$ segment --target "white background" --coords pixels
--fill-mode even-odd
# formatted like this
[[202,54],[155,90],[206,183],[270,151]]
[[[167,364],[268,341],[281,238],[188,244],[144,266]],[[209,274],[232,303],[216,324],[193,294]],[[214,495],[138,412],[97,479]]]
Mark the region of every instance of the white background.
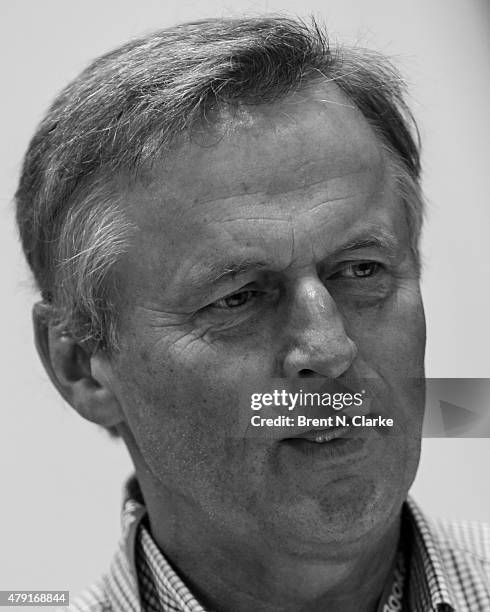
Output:
[[[1,406],[0,411],[0,589],[69,589],[73,595],[88,584],[106,568],[119,535],[120,485],[131,466],[124,447],[75,415],[57,395],[41,368],[31,340],[30,308],[36,294],[22,258],[14,227],[12,199],[23,153],[35,127],[54,95],[87,64],[90,59],[138,34],[186,20],[209,16],[258,15],[268,11],[304,16],[313,13],[329,25],[333,38],[376,48],[391,56],[406,75],[412,94],[412,106],[420,124],[424,145],[425,189],[429,206],[423,245],[425,265],[423,287],[428,323],[427,375],[433,377],[489,377],[489,263],[487,238],[490,228],[490,217],[487,197],[489,165],[488,10],[485,0],[301,0],[263,1],[120,0],[75,2],[64,0],[23,1],[3,2],[0,10],[2,78],[0,209],[0,259],[2,286],[0,321]],[[412,492],[425,509],[434,515],[490,520],[490,439],[450,440],[424,440],[421,468]]]

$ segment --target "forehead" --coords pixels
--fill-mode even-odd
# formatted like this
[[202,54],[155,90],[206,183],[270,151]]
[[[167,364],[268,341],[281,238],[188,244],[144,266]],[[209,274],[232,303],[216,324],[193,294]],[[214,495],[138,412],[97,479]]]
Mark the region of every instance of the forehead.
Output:
[[135,185],[126,199],[127,215],[140,228],[127,266],[138,284],[148,277],[148,270],[158,270],[162,284],[182,277],[182,270],[213,257],[225,259],[232,250],[271,249],[273,242],[278,247],[273,254],[290,250],[288,244],[292,235],[306,237],[304,242],[323,243],[325,234],[335,241],[366,215],[366,225],[384,225],[391,232],[402,216],[394,204],[394,191],[383,148],[371,128],[358,109],[332,83],[309,88],[274,103],[222,112],[218,122],[204,131],[195,133],[173,153],[155,164],[150,183]]
[[[303,90],[271,104],[223,109],[214,123],[192,133],[182,146],[153,167],[151,183],[145,187],[150,222],[161,212],[163,196],[166,210],[181,209],[182,197],[196,204],[250,193],[272,195],[289,192],[345,174],[376,170],[382,173],[384,164],[380,145],[372,129],[358,109],[334,84],[323,84]],[[140,208],[137,215],[143,216]]]

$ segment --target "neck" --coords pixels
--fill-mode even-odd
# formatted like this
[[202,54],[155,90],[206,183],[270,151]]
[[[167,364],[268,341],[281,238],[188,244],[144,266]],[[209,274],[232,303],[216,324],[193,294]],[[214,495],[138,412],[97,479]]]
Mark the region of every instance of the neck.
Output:
[[399,537],[399,515],[381,531],[374,531],[361,542],[348,542],[322,545],[326,552],[311,557],[294,555],[268,543],[264,535],[259,538],[250,537],[237,539],[235,535],[226,533],[221,526],[214,525],[196,509],[189,508],[183,500],[175,500],[168,491],[164,496],[165,504],[159,495],[147,495],[141,482],[148,510],[153,538],[196,597],[206,608],[222,612],[248,612],[252,609],[257,612],[319,612],[327,609],[331,612],[357,612],[361,609],[366,612],[374,612],[390,573],[396,553]]

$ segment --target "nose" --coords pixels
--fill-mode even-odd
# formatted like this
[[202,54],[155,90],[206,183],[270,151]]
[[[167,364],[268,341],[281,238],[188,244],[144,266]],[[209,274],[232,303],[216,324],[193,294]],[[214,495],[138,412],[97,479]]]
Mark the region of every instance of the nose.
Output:
[[342,317],[332,297],[318,278],[301,279],[296,286],[291,297],[286,332],[286,348],[283,360],[283,377],[292,378],[316,375],[336,379],[349,369],[357,354],[357,346],[347,335]]

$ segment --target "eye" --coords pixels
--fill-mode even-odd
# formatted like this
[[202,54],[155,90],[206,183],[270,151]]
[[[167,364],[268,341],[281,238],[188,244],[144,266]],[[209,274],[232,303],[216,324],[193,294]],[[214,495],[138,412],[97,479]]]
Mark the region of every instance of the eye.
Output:
[[331,278],[365,278],[370,277],[374,275],[380,271],[382,265],[377,262],[369,261],[367,262],[351,263],[346,266],[334,274]]
[[257,298],[260,292],[253,290],[243,290],[220,299],[216,301],[210,306],[217,309],[236,309],[246,305],[250,302]]

